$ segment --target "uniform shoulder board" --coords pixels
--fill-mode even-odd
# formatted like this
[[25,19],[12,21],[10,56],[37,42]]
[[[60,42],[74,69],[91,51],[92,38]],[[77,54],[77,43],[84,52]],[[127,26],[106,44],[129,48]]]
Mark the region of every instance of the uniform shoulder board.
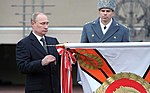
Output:
[[124,24],[121,24],[126,28],[128,27]]
[[124,24],[120,23],[119,23],[121,25],[126,28],[128,27]]
[[87,24],[91,22],[89,22],[84,23]]

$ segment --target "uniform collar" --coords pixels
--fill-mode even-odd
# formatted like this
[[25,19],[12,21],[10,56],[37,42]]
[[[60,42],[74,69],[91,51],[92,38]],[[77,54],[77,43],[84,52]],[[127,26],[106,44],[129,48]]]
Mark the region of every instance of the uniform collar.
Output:
[[101,18],[99,20],[101,28],[102,27],[107,26],[105,27],[109,28],[112,22],[112,17],[110,21],[107,25],[105,25],[101,22]]

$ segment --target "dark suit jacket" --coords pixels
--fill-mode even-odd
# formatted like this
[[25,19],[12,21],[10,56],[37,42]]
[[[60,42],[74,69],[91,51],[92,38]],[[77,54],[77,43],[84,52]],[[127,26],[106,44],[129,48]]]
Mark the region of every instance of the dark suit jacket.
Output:
[[[47,55],[44,49],[40,43],[34,35],[33,33],[29,33],[31,34],[27,37],[18,42],[16,48],[16,60],[19,71],[20,71],[25,74],[26,74],[26,80],[25,89],[26,93],[60,93],[60,56],[59,56],[57,51],[55,47],[54,46],[48,47],[48,50],[49,54],[54,55],[56,58],[56,64],[53,62],[48,65],[43,67],[41,64],[41,60]],[[45,36],[46,40],[48,45],[54,45],[58,44],[58,42],[56,38],[48,37]]]
[[109,28],[107,32],[106,31],[105,36],[103,33],[100,26],[99,19],[99,18],[94,21],[89,23],[88,23],[84,25],[81,38],[81,42],[84,43],[90,43],[105,42],[129,42],[129,31],[126,27],[121,25],[121,24],[118,23],[113,19],[112,23]]

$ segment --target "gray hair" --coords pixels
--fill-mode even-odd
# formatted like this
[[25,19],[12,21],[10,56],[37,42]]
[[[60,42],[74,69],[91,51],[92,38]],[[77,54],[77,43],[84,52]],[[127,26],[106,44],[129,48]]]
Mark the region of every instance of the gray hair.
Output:
[[32,14],[31,19],[31,23],[36,21],[36,17],[40,14],[45,14],[41,12],[36,12]]

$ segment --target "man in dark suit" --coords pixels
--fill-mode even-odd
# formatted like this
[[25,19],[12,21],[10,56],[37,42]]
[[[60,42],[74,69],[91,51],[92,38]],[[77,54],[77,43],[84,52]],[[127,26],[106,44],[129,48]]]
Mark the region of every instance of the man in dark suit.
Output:
[[99,0],[98,4],[99,16],[97,19],[92,22],[88,23],[84,25],[81,38],[81,42],[84,43],[90,43],[107,42],[129,42],[129,29],[128,29],[124,26],[120,24],[116,21],[115,20],[113,17],[115,13],[115,10],[116,4],[115,0]]
[[[32,31],[31,31],[30,35],[23,39],[18,42],[16,48],[16,60],[19,71],[25,74],[26,74],[25,91],[25,93],[60,93],[60,57],[55,47],[56,46],[45,46],[45,44],[50,45],[55,45],[59,43],[57,39],[52,37],[49,37],[45,36],[48,31],[48,26],[49,22],[47,17],[44,13],[38,12],[37,12],[33,14],[31,20]],[[42,37],[45,40],[44,43],[41,40]]]

